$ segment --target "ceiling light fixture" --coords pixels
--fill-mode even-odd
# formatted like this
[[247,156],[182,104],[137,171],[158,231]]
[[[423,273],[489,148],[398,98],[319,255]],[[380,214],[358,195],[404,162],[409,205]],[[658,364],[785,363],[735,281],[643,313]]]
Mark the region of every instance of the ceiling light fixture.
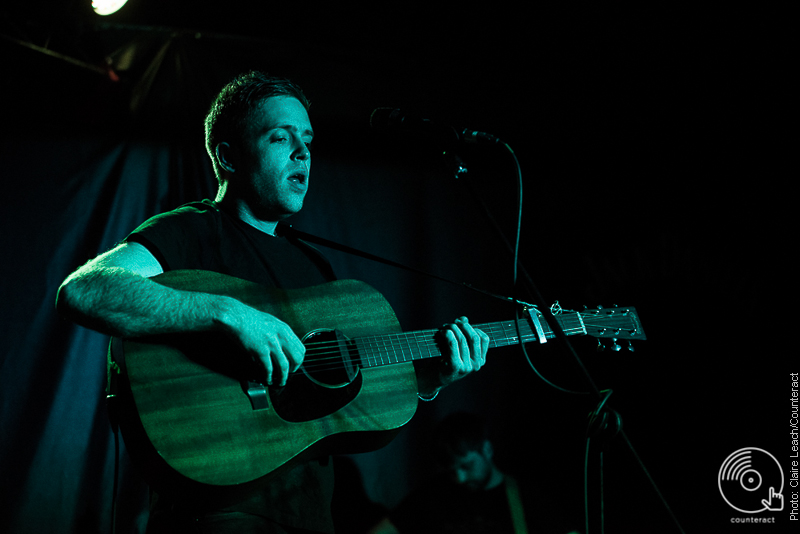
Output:
[[109,15],[114,13],[120,9],[128,0],[92,0],[92,6],[95,12],[100,15]]

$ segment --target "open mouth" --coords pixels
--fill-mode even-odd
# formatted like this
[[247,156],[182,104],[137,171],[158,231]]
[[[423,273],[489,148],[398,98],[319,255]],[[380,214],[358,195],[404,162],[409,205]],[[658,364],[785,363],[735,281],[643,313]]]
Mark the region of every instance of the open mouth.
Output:
[[300,172],[290,175],[288,179],[295,187],[304,189],[307,181],[307,177],[305,173]]

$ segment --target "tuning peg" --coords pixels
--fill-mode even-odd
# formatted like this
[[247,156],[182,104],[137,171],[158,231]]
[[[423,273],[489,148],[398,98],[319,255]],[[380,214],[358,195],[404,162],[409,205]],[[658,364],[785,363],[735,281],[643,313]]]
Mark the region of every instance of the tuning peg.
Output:
[[629,350],[627,351],[633,352],[635,351],[634,347],[631,341],[629,339],[628,344],[627,348]]
[[619,352],[620,351],[622,347],[617,343],[617,339],[616,338],[612,338],[611,340],[612,344],[610,348],[614,351],[617,352]]
[[597,352],[603,352],[605,349],[605,347],[602,342],[598,339],[597,345],[596,348]]

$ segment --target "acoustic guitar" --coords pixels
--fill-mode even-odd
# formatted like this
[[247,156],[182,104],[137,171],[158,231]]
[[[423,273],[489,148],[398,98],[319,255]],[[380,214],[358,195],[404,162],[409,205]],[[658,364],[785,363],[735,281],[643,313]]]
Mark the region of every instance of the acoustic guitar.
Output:
[[[286,321],[307,347],[304,363],[288,380],[285,387],[266,387],[250,379],[255,375],[245,356],[236,354],[235,344],[220,334],[173,335],[134,339],[112,339],[110,356],[113,377],[118,375],[116,391],[119,421],[128,450],[153,488],[205,494],[215,500],[253,487],[298,462],[326,454],[374,450],[388,443],[413,416],[417,405],[417,386],[413,361],[442,356],[436,330],[403,332],[386,298],[368,284],[348,279],[299,290],[277,290],[221,274],[205,271],[171,271],[153,278],[157,283],[177,289],[229,296]],[[584,335],[620,339],[646,339],[635,308],[611,308],[581,312],[564,312],[555,316],[565,335]],[[514,320],[476,325],[490,336],[490,348],[520,343],[517,325]],[[528,315],[519,325],[523,343],[556,337],[537,310],[529,308]]]

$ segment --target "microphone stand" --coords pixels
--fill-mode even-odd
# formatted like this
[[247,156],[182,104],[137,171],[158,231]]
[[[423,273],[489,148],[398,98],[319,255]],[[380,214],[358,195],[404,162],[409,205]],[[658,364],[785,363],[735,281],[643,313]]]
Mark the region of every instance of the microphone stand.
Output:
[[[574,358],[592,392],[569,392],[573,393],[592,394],[598,401],[596,408],[590,413],[587,428],[587,437],[584,476],[586,534],[604,533],[605,520],[604,473],[603,456],[604,450],[616,435],[620,435],[653,488],[662,504],[672,519],[679,533],[684,534],[684,530],[623,429],[621,416],[606,404],[612,391],[600,391],[596,385],[584,363],[563,331],[552,310],[546,303],[533,279],[518,258],[519,236],[522,206],[522,178],[520,166],[515,154],[508,144],[494,138],[494,142],[508,150],[516,163],[519,183],[518,188],[519,212],[517,242],[513,247],[482,197],[477,192],[471,181],[467,180],[472,196],[477,200],[490,224],[513,258],[514,264],[514,285],[517,286],[517,272],[522,273],[522,286],[543,312],[547,314],[556,336],[565,348]],[[454,152],[449,150],[443,153],[448,170],[456,179],[460,179],[469,173],[465,162]],[[590,513],[589,473],[590,457],[595,471],[594,505]],[[595,455],[589,455],[593,445],[598,449]],[[525,353],[525,347],[520,341],[520,346]],[[557,387],[560,391],[568,391]]]

